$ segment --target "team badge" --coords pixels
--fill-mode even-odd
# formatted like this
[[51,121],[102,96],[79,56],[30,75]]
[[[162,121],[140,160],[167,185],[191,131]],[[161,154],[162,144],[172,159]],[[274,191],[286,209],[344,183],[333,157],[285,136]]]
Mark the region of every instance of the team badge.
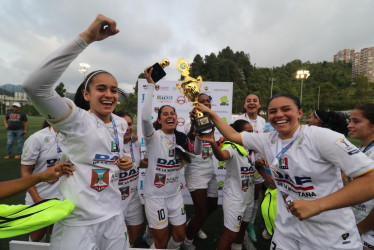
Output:
[[155,175],[154,184],[157,188],[163,187],[165,185],[166,179],[166,175],[164,174],[160,174],[156,173]]
[[283,157],[279,159],[278,164],[280,169],[288,169],[288,159],[287,157]]
[[208,158],[210,154],[209,149],[210,148],[203,148],[202,153],[202,158],[204,159]]
[[92,169],[91,181],[91,185],[90,187],[94,189],[99,192],[100,192],[109,186],[109,169]]
[[130,193],[130,190],[128,186],[120,188],[119,187],[121,194],[122,200],[124,200],[129,197]]
[[344,138],[339,138],[341,139],[337,139],[334,144],[336,145],[345,152],[349,154],[350,155],[352,155],[360,152],[359,149],[355,148],[355,146],[354,146]]
[[284,201],[286,205],[288,211],[289,211],[288,206],[289,205],[293,202],[292,201],[289,196],[290,195],[286,193],[282,191],[281,190],[281,194]]
[[242,180],[242,189],[245,193],[248,189],[249,187],[249,180]]

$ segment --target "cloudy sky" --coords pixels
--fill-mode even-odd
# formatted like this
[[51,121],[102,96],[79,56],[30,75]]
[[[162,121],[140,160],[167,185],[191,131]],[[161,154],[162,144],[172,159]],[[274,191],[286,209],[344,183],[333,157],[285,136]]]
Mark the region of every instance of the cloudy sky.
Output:
[[373,19],[374,1],[370,0],[210,0],[191,0],[187,1],[167,0],[82,0],[76,1],[58,0],[0,0],[0,86],[6,83],[21,84],[25,77],[50,53],[86,29],[99,13],[116,20],[120,33],[104,41],[93,43],[73,62],[59,81],[64,82],[69,92],[74,92],[84,76],[78,71],[80,62],[91,64],[91,70],[106,69],[116,77],[119,85],[130,93],[138,77],[145,67],[166,57],[171,60],[171,64],[166,70],[166,80],[177,80],[180,76],[175,66],[177,59],[183,57],[192,61],[195,55],[199,54],[203,57],[211,53],[217,53],[228,45],[235,51],[243,51],[250,54],[251,62],[258,67],[280,66],[294,59],[313,62],[324,61],[332,61],[333,55],[339,50],[346,48],[360,49],[374,46],[374,23]]

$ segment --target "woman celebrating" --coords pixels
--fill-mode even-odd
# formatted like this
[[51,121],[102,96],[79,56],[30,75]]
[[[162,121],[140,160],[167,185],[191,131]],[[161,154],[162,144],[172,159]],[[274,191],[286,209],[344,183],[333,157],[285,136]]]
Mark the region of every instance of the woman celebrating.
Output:
[[92,42],[101,40],[118,33],[115,21],[99,14],[90,26],[70,43],[51,54],[23,83],[23,87],[29,98],[38,110],[61,133],[61,141],[60,146],[63,153],[63,157],[68,159],[74,164],[76,171],[72,177],[60,179],[60,192],[65,199],[69,199],[75,206],[74,211],[66,218],[55,224],[51,244],[51,249],[128,249],[128,244],[120,199],[121,195],[118,184],[120,170],[129,170],[132,166],[131,157],[123,157],[123,136],[128,128],[125,120],[112,114],[116,106],[118,98],[118,85],[116,79],[106,71],[100,70],[90,73],[81,84],[77,91],[75,99],[79,106],[68,100],[59,96],[54,89],[53,85],[59,78],[73,60]]
[[[179,179],[181,164],[185,161],[190,161],[189,157],[187,153],[189,140],[185,134],[176,130],[177,124],[177,115],[174,108],[168,105],[165,105],[159,108],[154,130],[151,120],[152,104],[152,97],[155,85],[151,75],[153,68],[148,73],[148,67],[144,72],[146,78],[149,84],[145,96],[145,100],[142,110],[142,123],[143,133],[148,151],[148,168],[146,172],[144,184],[144,196],[145,210],[149,227],[151,229],[154,240],[154,244],[150,248],[173,249],[179,249],[185,236],[185,227],[186,217]],[[168,225],[169,221],[172,226],[172,234],[168,243],[169,234]]]
[[[360,150],[365,154],[372,159],[374,159],[374,104],[365,104],[365,105],[355,108],[350,115],[349,123],[348,127],[351,137],[360,140],[362,144]],[[353,206],[352,208],[356,218],[357,227],[360,234],[364,246],[364,250],[374,249],[374,204],[374,200],[369,200],[367,202]],[[367,187],[362,186],[362,190],[365,191]]]
[[[258,96],[254,94],[249,94],[245,99],[243,107],[246,112],[235,119],[236,120],[246,120],[252,125],[254,133],[263,133],[265,128],[266,122],[264,118],[259,115],[259,111],[261,107],[260,101]],[[259,195],[261,190],[263,186],[264,180],[260,174],[255,170],[255,180],[254,178],[255,189],[254,206],[250,218],[248,226],[248,232],[250,237],[253,242],[257,242],[257,239],[255,231],[254,224],[256,218],[257,212],[259,205]],[[257,157],[260,158],[262,157]]]
[[[194,126],[193,124],[194,118],[191,114],[191,123],[185,126],[185,130],[191,141],[194,141],[196,146],[194,148],[195,153],[201,149],[201,154],[197,155],[191,155],[191,162],[185,166],[185,178],[188,189],[191,195],[195,210],[195,214],[188,223],[186,234],[182,248],[185,249],[194,249],[193,240],[197,235],[202,234],[201,228],[208,215],[212,213],[216,209],[218,200],[218,190],[216,176],[214,171],[212,147],[209,143],[201,141],[195,136]],[[209,108],[211,108],[210,96],[201,92],[198,96],[198,102],[203,104]]]
[[139,167],[147,167],[147,163],[141,159],[141,149],[139,141],[132,138],[133,132],[133,120],[131,114],[121,110],[114,113],[124,119],[125,119],[128,125],[127,130],[124,136],[124,146],[123,151],[126,155],[131,157],[134,166],[128,171],[121,171],[119,179],[119,183],[121,194],[121,200],[123,201],[124,215],[126,225],[128,230],[130,247],[132,247],[138,237],[142,234],[144,219],[142,205],[138,193],[138,189]]
[[[213,132],[199,136],[202,140],[209,142],[212,146],[214,154],[219,161],[226,161],[225,164],[227,172],[226,175],[223,188],[223,199],[224,221],[225,228],[223,233],[219,240],[217,249],[242,249],[242,244],[247,226],[252,212],[254,201],[254,189],[253,176],[255,169],[254,164],[243,146],[227,141],[223,142],[221,149],[217,146],[214,137],[214,132]],[[250,123],[244,120],[236,120],[231,126],[238,132],[246,131],[251,133],[253,129]]]
[[[290,94],[280,94],[273,97],[268,103],[268,119],[276,131],[268,133],[254,134],[244,132],[238,133],[219,118],[217,114],[201,104],[197,106],[199,110],[209,115],[219,130],[228,140],[265,155],[267,159],[273,159],[270,167],[277,186],[277,214],[275,222],[276,228],[272,241],[272,249],[362,249],[360,238],[356,228],[353,213],[349,206],[366,201],[374,197],[374,163],[354,146],[341,134],[326,129],[313,126],[303,126],[298,122],[302,115],[302,110],[298,98]],[[357,177],[354,181],[343,187],[339,167],[348,175]],[[362,192],[362,186],[367,187],[367,192]]]

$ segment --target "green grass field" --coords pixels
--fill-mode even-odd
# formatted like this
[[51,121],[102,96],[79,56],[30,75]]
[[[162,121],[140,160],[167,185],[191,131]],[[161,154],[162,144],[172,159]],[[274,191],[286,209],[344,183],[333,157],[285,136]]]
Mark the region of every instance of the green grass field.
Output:
[[[215,249],[220,236],[223,231],[223,213],[222,208],[220,205],[217,210],[209,217],[204,226],[203,229],[208,235],[208,239],[205,240],[197,239],[194,242],[198,249]],[[4,181],[13,179],[20,178],[20,159],[2,159],[6,154],[6,145],[7,135],[4,127],[4,123],[0,121],[0,170],[1,172],[0,177],[0,181]],[[269,249],[270,241],[262,240],[261,233],[264,227],[260,213],[260,208],[256,218],[256,227],[258,242],[254,245],[259,250]],[[25,139],[33,133],[39,130],[44,119],[40,117],[29,117],[29,126],[28,133],[25,138]],[[0,204],[24,204],[25,192],[23,192],[6,199],[1,199]],[[29,240],[27,235],[20,236],[8,239],[0,239],[0,250],[5,250],[9,249],[9,240]],[[190,217],[193,215],[194,211],[192,206],[186,206],[187,216]],[[136,243],[135,247],[146,247],[148,246],[139,239]],[[359,141],[355,140],[351,140],[356,146],[360,145]],[[1,121],[3,121],[4,116],[0,116]]]

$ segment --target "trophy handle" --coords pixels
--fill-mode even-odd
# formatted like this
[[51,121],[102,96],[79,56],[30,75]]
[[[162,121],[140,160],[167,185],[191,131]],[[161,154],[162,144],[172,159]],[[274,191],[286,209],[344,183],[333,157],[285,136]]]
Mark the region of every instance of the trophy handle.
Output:
[[184,94],[181,90],[181,85],[180,84],[176,84],[176,89],[177,87],[178,91],[184,95]]

